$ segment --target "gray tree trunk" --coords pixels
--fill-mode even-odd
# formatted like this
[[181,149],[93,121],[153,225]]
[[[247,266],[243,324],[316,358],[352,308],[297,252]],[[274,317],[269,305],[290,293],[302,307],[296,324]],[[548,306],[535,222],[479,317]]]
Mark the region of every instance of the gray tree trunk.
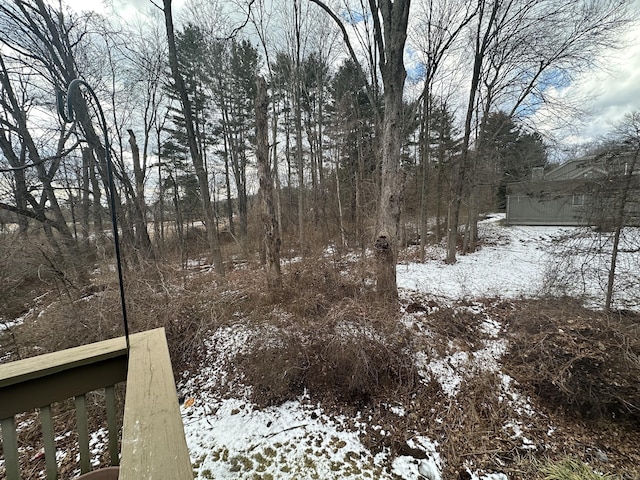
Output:
[[[374,28],[381,58],[380,66],[384,87],[384,111],[381,144],[382,155],[381,160],[381,185],[377,216],[376,237],[374,244],[376,263],[376,286],[379,296],[385,300],[394,301],[398,298],[396,274],[399,229],[404,186],[404,178],[401,171],[400,156],[401,152],[403,93],[406,72],[403,61],[404,48],[406,41],[410,0],[397,0],[393,3],[384,1],[377,6],[375,0],[370,0],[370,5],[374,15]],[[379,23],[378,10],[381,15],[384,28]]]
[[280,249],[281,241],[279,233],[274,197],[273,181],[269,161],[268,128],[268,121],[267,116],[268,102],[266,82],[262,77],[258,77],[256,82],[257,86],[256,101],[256,152],[261,203],[260,214],[264,231],[263,239],[266,261],[267,287],[272,291],[281,288]]
[[147,210],[144,192],[144,172],[141,165],[139,148],[137,144],[135,135],[133,131],[129,129],[129,141],[132,153],[135,187],[135,195],[133,199],[134,221],[136,228],[135,232],[136,236],[136,245],[145,256],[154,256],[152,243],[147,230],[146,215]]
[[618,207],[615,216],[615,222],[614,239],[609,271],[608,278],[605,302],[605,309],[610,311],[612,303],[615,279],[615,274],[617,263],[621,233],[625,225],[625,210],[627,207],[628,198],[632,179],[638,158],[640,154],[640,149],[636,149],[632,161],[628,165],[625,174],[624,182],[622,190],[620,194]]

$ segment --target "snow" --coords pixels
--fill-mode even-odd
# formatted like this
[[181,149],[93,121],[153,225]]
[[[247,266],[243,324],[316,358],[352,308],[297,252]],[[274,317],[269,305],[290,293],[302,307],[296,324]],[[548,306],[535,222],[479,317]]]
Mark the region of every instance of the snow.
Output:
[[481,238],[488,238],[497,244],[482,247],[480,251],[469,255],[458,255],[456,264],[448,265],[441,260],[446,256],[443,248],[435,249],[434,256],[440,259],[424,263],[409,263],[397,266],[397,280],[399,288],[423,292],[451,299],[490,297],[512,298],[533,296],[539,294],[542,289],[547,265],[552,257],[541,245],[548,245],[561,230],[557,227],[520,227],[516,226],[505,228],[497,225],[505,216],[497,215],[479,225]]
[[264,478],[362,478],[366,471],[374,478],[384,478],[381,474],[384,456],[374,456],[362,445],[357,431],[348,430],[345,426],[346,418],[338,416],[329,417],[319,408],[299,401],[287,402],[281,406],[258,410],[240,399],[228,399],[213,405],[194,405],[192,411],[184,411],[188,443],[192,457],[195,461],[200,478],[254,478],[253,474],[260,474]]
[[392,468],[392,472],[403,480],[410,480],[422,477],[431,480],[442,480],[441,473],[442,461],[437,450],[437,443],[425,437],[418,436],[407,441],[409,447],[422,450],[429,456],[425,459],[416,459],[410,456],[399,456],[393,461]]
[[[603,304],[612,245],[612,232],[598,232],[585,228],[542,226],[501,226],[505,214],[495,214],[479,224],[480,237],[486,242],[480,250],[468,255],[458,255],[456,264],[448,265],[442,260],[447,256],[443,246],[431,247],[426,256],[434,260],[424,263],[405,263],[397,266],[397,280],[399,289],[421,292],[451,300],[482,298],[528,298],[546,294],[570,295],[582,298],[588,306],[598,307]],[[613,298],[621,308],[640,309],[640,302],[636,293],[637,272],[640,267],[640,259],[637,253],[640,243],[640,228],[627,228],[623,229],[616,273],[617,288]],[[593,255],[593,246],[602,249],[603,254]]]
[[[423,436],[417,436],[407,441],[409,447],[423,451],[426,459],[404,455],[393,458],[388,450],[373,455],[361,442],[360,434],[369,429],[388,435],[380,426],[359,417],[352,423],[344,416],[327,414],[320,406],[311,404],[308,396],[273,407],[259,409],[243,398],[219,398],[215,393],[215,387],[233,383],[225,367],[236,352],[246,352],[253,338],[268,339],[268,332],[251,330],[241,322],[218,329],[208,343],[210,363],[203,366],[198,377],[184,379],[181,390],[188,399],[181,407],[187,441],[197,478],[272,478],[287,479],[334,478],[357,479],[365,478],[386,479],[399,478],[408,480],[421,478],[441,480],[444,461],[440,456],[437,442]],[[418,353],[416,361],[424,378],[435,377],[449,395],[454,396],[464,377],[479,370],[498,371],[498,359],[507,347],[503,339],[488,339],[478,350],[468,353],[458,352],[444,358],[428,361],[423,351]],[[514,380],[503,380],[504,398],[512,403],[520,399],[512,387]],[[494,337],[500,329],[499,323],[487,318],[481,326]],[[403,406],[390,404],[385,407],[395,415],[403,416],[407,413]],[[504,477],[481,475],[473,478],[488,480],[499,480]],[[234,391],[249,391],[249,387],[235,384]],[[351,333],[351,326],[347,325],[344,333]]]
[[91,432],[89,440],[89,447],[91,455],[91,461],[92,467],[97,467],[100,463],[100,458],[101,452],[105,451],[108,443],[108,430],[104,427],[94,432]]
[[[437,441],[417,435],[407,441],[407,446],[425,452],[419,458],[403,455],[394,458],[388,449],[373,455],[360,440],[360,434],[368,429],[389,435],[381,426],[359,417],[352,421],[342,416],[328,413],[305,396],[276,407],[258,409],[246,399],[251,387],[239,385],[226,368],[236,353],[245,351],[256,337],[269,341],[270,333],[238,323],[217,329],[208,346],[211,363],[203,366],[197,378],[185,378],[181,386],[182,391],[196,398],[182,406],[186,436],[197,478],[273,478],[284,479],[336,478],[417,479],[441,480],[445,460],[440,455]],[[427,263],[404,263],[397,266],[397,278],[401,299],[416,293],[436,297],[440,304],[450,302],[476,315],[483,315],[484,305],[472,299],[536,297],[548,289],[549,274],[558,268],[557,255],[564,238],[571,236],[575,228],[502,226],[503,215],[495,215],[478,225],[484,245],[475,253],[458,257],[457,263],[449,266],[442,261],[445,255],[443,246],[429,249]],[[478,331],[484,338],[473,351],[461,351],[448,344],[445,355],[439,356],[431,351],[416,351],[415,362],[423,381],[436,380],[447,396],[455,397],[467,376],[491,372],[499,379],[499,400],[507,403],[517,418],[505,418],[503,429],[508,436],[521,442],[523,450],[537,448],[527,436],[523,420],[535,414],[529,398],[519,393],[517,381],[501,372],[500,359],[507,349],[506,340],[500,338],[503,326],[485,314]],[[428,305],[425,311],[403,314],[402,323],[427,339],[433,334],[421,321],[431,312],[437,311],[441,307]],[[467,471],[473,480],[508,480],[507,474]],[[217,386],[233,384],[237,398],[223,398],[214,393]],[[590,284],[580,293],[595,298],[602,295],[601,288]],[[404,406],[388,404],[384,408],[400,417],[408,414]],[[353,331],[359,327],[344,323],[344,335],[368,333]],[[617,298],[634,298],[635,294],[624,293]],[[284,261],[289,264],[300,262],[299,257]],[[556,427],[549,425],[548,435],[552,435]],[[456,302],[467,299],[466,308]]]
[[[442,480],[446,459],[441,454],[438,440],[408,431],[407,447],[417,456],[404,455],[394,456],[389,448],[374,453],[362,442],[362,434],[373,431],[382,436],[392,435],[370,417],[359,414],[354,418],[327,412],[306,395],[278,406],[260,409],[249,401],[251,390],[234,372],[233,359],[239,353],[250,353],[253,343],[278,345],[278,334],[270,324],[248,326],[240,314],[213,332],[206,345],[209,355],[196,376],[183,376],[179,385],[180,395],[186,399],[181,409],[189,451],[197,479],[308,479],[312,478]],[[425,348],[414,353],[415,366],[423,382],[437,381],[446,396],[453,401],[468,377],[485,373],[496,375],[499,401],[514,414],[504,417],[503,434],[520,443],[523,450],[536,450],[536,444],[527,437],[527,418],[536,414],[530,398],[522,394],[516,381],[501,371],[501,359],[509,347],[502,335],[504,326],[485,312],[485,305],[476,299],[501,299],[534,297],[549,291],[550,278],[566,266],[557,259],[576,229],[559,227],[502,226],[503,215],[494,215],[479,225],[483,245],[476,253],[458,256],[456,264],[444,264],[444,246],[429,247],[426,263],[407,262],[396,267],[400,299],[408,302],[415,294],[423,298],[435,298],[438,302],[422,302],[423,310],[403,314],[401,321],[405,327],[424,339],[427,345],[435,334],[428,327],[427,317],[447,305],[479,317],[477,341],[465,350],[445,341],[440,350]],[[622,253],[620,267],[621,286],[615,298],[627,308],[640,308],[636,289],[625,288],[637,281],[637,258]],[[566,292],[595,303],[603,299],[602,276],[568,287]],[[377,333],[361,324],[345,322],[338,326],[344,335],[375,339]],[[97,464],[99,452],[105,449],[106,432],[102,430],[91,436],[92,463]],[[475,471],[469,466],[468,475],[474,480],[509,480],[506,474]],[[411,416],[411,408],[391,402],[379,406],[399,418]],[[11,321],[0,319],[0,333],[22,323],[23,317]],[[188,266],[196,270],[206,266],[205,258],[188,261]],[[295,256],[282,261],[288,266],[303,260]],[[640,230],[629,229],[628,238],[640,238]],[[245,295],[239,291],[227,291],[224,295],[241,298]],[[358,261],[359,257],[346,255],[341,261]],[[557,427],[549,425],[547,435],[552,437]],[[336,255],[335,248],[329,248],[325,255]],[[607,261],[600,257],[600,269]]]

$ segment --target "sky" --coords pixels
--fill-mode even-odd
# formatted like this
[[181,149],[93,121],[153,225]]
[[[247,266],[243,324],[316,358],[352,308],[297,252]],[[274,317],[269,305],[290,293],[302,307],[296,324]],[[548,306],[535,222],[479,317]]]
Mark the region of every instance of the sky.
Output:
[[[535,127],[541,130],[543,134],[565,146],[571,147],[597,141],[605,136],[615,124],[623,120],[625,114],[635,111],[640,111],[640,21],[627,32],[623,39],[624,46],[621,50],[604,52],[602,56],[602,69],[585,72],[574,80],[569,86],[546,92],[578,104],[585,113],[577,118],[558,118],[558,114],[548,112],[544,106],[537,111],[534,121]],[[86,0],[66,0],[74,10],[85,10],[89,8],[104,13],[108,11],[110,5],[125,18],[154,7],[150,0],[106,0],[90,2]],[[630,8],[640,16],[640,0],[630,0]],[[173,0],[174,10],[179,10],[186,0]],[[161,4],[163,0],[154,0],[156,4]]]
[[[605,52],[602,56],[602,69],[589,71],[580,76],[570,85],[557,92],[559,96],[582,101],[582,106],[589,114],[582,123],[574,125],[574,131],[566,130],[565,140],[570,143],[579,143],[592,140],[597,140],[607,133],[616,124],[623,121],[625,115],[634,111],[640,111],[640,23],[636,25],[628,31],[623,40],[624,46],[621,50]],[[640,1],[636,0],[632,4],[633,9],[640,15]]]

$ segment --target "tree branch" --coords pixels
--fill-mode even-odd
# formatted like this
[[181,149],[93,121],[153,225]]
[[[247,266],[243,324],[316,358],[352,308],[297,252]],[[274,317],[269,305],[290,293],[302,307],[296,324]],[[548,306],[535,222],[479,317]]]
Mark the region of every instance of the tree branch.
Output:
[[349,52],[349,54],[364,82],[368,99],[377,116],[379,116],[380,113],[372,92],[370,84],[358,59],[353,48],[349,38],[348,33],[344,24],[340,19],[325,3],[320,0],[309,0],[318,6],[326,12],[333,20],[342,32],[343,38]]

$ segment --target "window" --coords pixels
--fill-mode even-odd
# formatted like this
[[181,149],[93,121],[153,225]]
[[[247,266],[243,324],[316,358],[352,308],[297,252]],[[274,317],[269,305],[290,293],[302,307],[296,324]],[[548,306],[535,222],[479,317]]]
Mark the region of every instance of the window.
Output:
[[572,206],[583,206],[585,201],[585,195],[583,194],[573,194],[572,202]]

